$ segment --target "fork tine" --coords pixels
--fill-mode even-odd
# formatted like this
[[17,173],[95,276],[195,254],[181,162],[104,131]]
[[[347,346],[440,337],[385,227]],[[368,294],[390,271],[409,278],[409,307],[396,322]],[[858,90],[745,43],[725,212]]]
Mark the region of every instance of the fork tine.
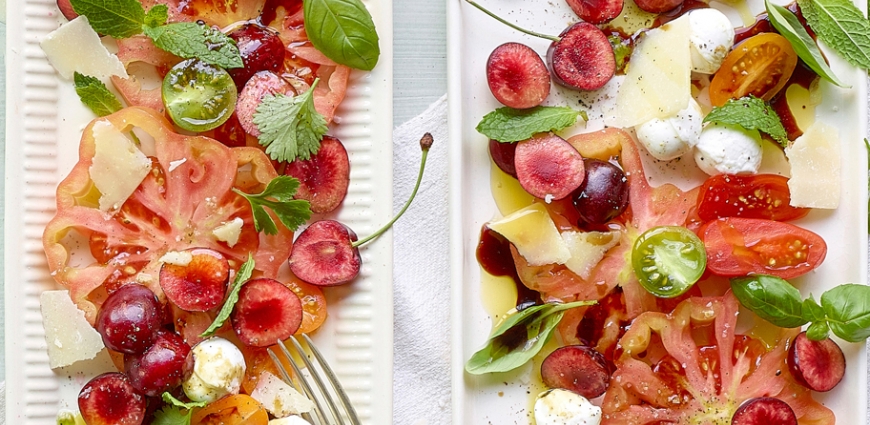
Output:
[[325,360],[308,335],[303,333],[302,336],[306,342],[310,350],[316,359],[319,365],[336,391],[341,401],[342,405],[353,425],[360,425],[359,419],[346,393],[336,377],[334,373]]
[[297,379],[296,381],[291,379],[283,364],[278,358],[271,348],[267,350],[273,362],[285,380],[290,384],[295,386],[299,389],[311,400],[315,403],[316,408],[314,414],[305,414],[308,420],[316,419],[315,425],[329,425],[323,415],[323,406],[321,405],[319,397],[316,397],[307,381],[302,375],[300,370],[288,349],[284,345],[281,341],[277,341],[277,344],[285,356],[286,356]]
[[[314,380],[316,384],[323,394],[327,404],[330,409],[330,413],[334,416],[338,424],[343,424],[344,422],[341,413],[334,402],[334,398],[329,393],[328,388],[325,384],[320,374],[311,362],[302,347],[294,336],[290,336],[289,340],[290,340],[301,355],[303,361],[311,376]],[[318,360],[319,365],[322,369],[324,364]],[[309,348],[311,348],[312,344],[309,344]]]

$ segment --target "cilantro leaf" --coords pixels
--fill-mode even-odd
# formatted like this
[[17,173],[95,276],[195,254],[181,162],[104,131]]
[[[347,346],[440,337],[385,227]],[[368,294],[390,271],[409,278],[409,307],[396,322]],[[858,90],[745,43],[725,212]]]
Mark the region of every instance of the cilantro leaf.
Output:
[[[298,200],[292,199],[299,186],[299,180],[289,176],[278,176],[269,183],[264,191],[259,194],[248,194],[233,187],[233,191],[248,200],[252,209],[255,227],[258,232],[262,231],[268,235],[277,234],[277,227],[272,218],[265,209],[267,207],[272,210],[282,223],[289,229],[294,231],[311,217],[310,203],[305,200]],[[267,198],[275,198],[273,200]]]
[[153,425],[190,425],[192,415],[192,411],[188,410],[186,414],[182,413],[180,407],[171,406],[167,406],[162,409],[155,412],[153,421],[150,423]]
[[159,48],[182,58],[196,58],[204,62],[227,69],[244,67],[241,56],[234,40],[220,31],[207,26],[191,22],[182,22],[153,27],[145,25],[140,28],[154,43]]
[[498,109],[485,115],[476,128],[478,132],[489,138],[504,143],[510,143],[528,139],[537,133],[551,131],[558,131],[574,124],[581,115],[585,118],[585,113],[568,107],[539,106],[529,109],[520,110],[504,107]]
[[705,117],[704,122],[738,125],[748,130],[758,130],[769,135],[782,145],[787,146],[788,142],[787,133],[778,115],[768,104],[761,99],[754,96],[729,100],[726,104],[720,107],[716,107]]
[[812,30],[829,46],[850,63],[865,70],[870,69],[870,22],[865,18],[863,13],[849,0],[798,0],[798,4],[804,17]]
[[326,119],[315,109],[313,99],[313,92],[320,79],[316,79],[308,91],[302,94],[292,97],[281,94],[265,96],[256,110],[253,119],[261,133],[259,140],[260,144],[266,147],[266,152],[273,160],[292,162],[298,157],[307,161],[312,154],[316,154],[320,147],[320,141],[328,129]]
[[155,27],[165,25],[168,19],[168,7],[163,4],[158,4],[149,9],[144,18],[144,25],[150,27]]
[[127,38],[141,33],[143,24],[145,20],[145,12],[139,0],[71,0],[71,5],[76,13],[86,16],[92,28],[98,33],[111,36],[118,39]]
[[[249,252],[248,260],[240,267],[235,277],[229,294],[226,300],[214,321],[200,336],[204,338],[212,335],[221,327],[222,327],[231,314],[235,305],[239,298],[239,293],[243,284],[250,278],[254,269],[255,263]],[[164,393],[164,397],[169,393]]]
[[122,109],[122,105],[115,95],[109,91],[103,82],[94,77],[88,76],[75,72],[74,77],[75,90],[83,104],[86,106],[98,116],[106,116]]
[[192,409],[196,407],[204,407],[209,403],[205,401],[195,402],[183,402],[175,397],[169,392],[164,392],[162,395],[162,400],[166,403],[175,407],[188,410]]

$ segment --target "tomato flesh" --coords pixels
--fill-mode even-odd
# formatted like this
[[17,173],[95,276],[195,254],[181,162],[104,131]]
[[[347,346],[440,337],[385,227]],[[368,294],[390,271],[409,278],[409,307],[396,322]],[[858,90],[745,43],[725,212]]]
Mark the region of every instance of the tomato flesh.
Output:
[[224,397],[208,405],[204,408],[194,411],[191,420],[191,425],[267,425],[268,421],[268,414],[263,406],[250,396],[242,394],[237,394]]
[[786,223],[771,220],[728,217],[708,222],[698,232],[705,245],[708,255],[707,268],[713,273],[725,277],[742,276],[750,274],[769,274],[785,279],[790,279],[803,275],[819,266],[824,260],[826,253],[826,244],[820,236],[808,230]]
[[677,226],[659,226],[645,232],[637,239],[633,245],[631,256],[632,265],[639,282],[648,291],[659,298],[670,298],[678,296],[686,292],[703,274],[706,264],[706,255],[703,244],[697,236],[686,228]]
[[722,106],[730,99],[736,99],[751,95],[770,101],[785,85],[791,76],[797,63],[797,56],[788,40],[776,33],[762,33],[751,37],[734,47],[726,57],[719,69],[714,76],[709,87],[711,103],[715,106]]
[[809,212],[809,208],[798,208],[790,206],[790,194],[786,177],[772,174],[760,174],[758,175],[719,175],[709,178],[702,184],[699,192],[697,209],[699,217],[705,221],[713,220],[722,217],[740,217],[766,219],[778,221],[785,221],[794,220],[806,216]]

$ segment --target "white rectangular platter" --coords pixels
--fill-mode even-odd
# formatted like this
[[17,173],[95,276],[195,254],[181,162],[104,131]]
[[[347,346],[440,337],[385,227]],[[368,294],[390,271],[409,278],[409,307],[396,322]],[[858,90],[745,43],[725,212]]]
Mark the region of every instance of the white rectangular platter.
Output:
[[[76,96],[71,82],[58,77],[38,45],[43,36],[64,22],[57,9],[55,0],[17,0],[8,2],[7,87],[5,255],[6,382],[7,386],[5,423],[18,425],[55,424],[58,409],[77,410],[76,397],[84,382],[109,367],[104,354],[88,364],[55,370],[49,369],[38,296],[42,290],[58,289],[47,268],[41,240],[43,229],[55,212],[55,187],[77,161],[78,143],[84,125],[93,118]],[[326,290],[330,317],[314,337],[343,384],[364,424],[386,424],[392,421],[393,306],[392,301],[392,239],[389,232],[361,250],[363,266],[359,277],[352,284]],[[336,217],[363,236],[375,231],[392,216],[392,0],[364,0],[374,19],[380,39],[381,56],[377,67],[371,73],[352,72],[346,99],[335,115],[340,123],[331,127],[330,133],[341,139],[350,153],[351,182],[345,202]]]
[[[495,21],[462,0],[448,0],[448,81],[450,105],[451,173],[451,255],[453,291],[453,390],[454,424],[532,424],[530,410],[534,397],[543,388],[531,380],[532,364],[510,373],[475,376],[465,373],[464,365],[473,353],[484,345],[493,326],[493,320],[484,306],[492,304],[492,292],[481,292],[481,270],[474,255],[483,223],[500,216],[492,195],[487,138],[476,131],[475,127],[484,115],[501,106],[489,92],[485,71],[486,60],[496,46],[509,41],[525,43],[545,58],[549,42],[519,33]],[[846,282],[867,283],[867,251],[868,203],[867,199],[868,155],[863,140],[867,135],[867,87],[866,74],[850,66],[829,50],[824,50],[834,72],[851,85],[851,89],[839,89],[825,82],[821,84],[822,103],[816,108],[816,118],[840,130],[843,185],[839,209],[829,212],[815,211],[799,223],[824,237],[828,247],[827,259],[818,270],[800,280],[800,287],[805,297],[811,292],[818,297],[824,289]],[[848,367],[844,381],[830,393],[816,394],[816,398],[836,413],[838,424],[868,424],[867,401],[867,355],[865,344],[841,343]],[[578,19],[563,0],[480,0],[483,6],[515,24],[545,34],[557,35]],[[582,109],[596,94],[584,98],[554,84],[547,105],[568,105]],[[761,1],[737,2],[737,10],[715,1],[712,5],[726,12],[735,24],[741,24],[739,10],[751,16],[764,8]],[[565,131],[568,135],[602,128],[601,118],[592,114],[586,127],[579,125]],[[661,184],[663,180],[652,180],[653,185]],[[857,2],[862,9],[867,5]]]

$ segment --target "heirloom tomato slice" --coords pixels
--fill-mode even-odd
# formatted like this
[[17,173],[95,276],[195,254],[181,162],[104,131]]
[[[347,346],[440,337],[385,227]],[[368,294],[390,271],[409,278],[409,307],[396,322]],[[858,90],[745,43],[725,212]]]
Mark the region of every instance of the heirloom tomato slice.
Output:
[[231,394],[207,405],[206,407],[194,410],[193,414],[190,421],[190,425],[267,425],[269,421],[268,413],[262,405],[250,396],[243,394]]
[[788,279],[798,277],[818,267],[823,261],[826,255],[826,244],[823,238],[813,232],[791,224],[769,220],[727,217],[711,221],[703,225],[699,231],[699,236],[704,242],[707,252],[707,269],[717,275],[729,277],[753,274],[766,274]]
[[[250,204],[232,191],[233,187],[248,193],[260,192],[277,174],[270,161],[260,149],[247,147],[229,148],[210,138],[177,134],[165,119],[152,110],[133,107],[93,121],[85,128],[79,148],[79,160],[57,189],[57,212],[44,231],[43,242],[51,275],[61,284],[69,289],[72,298],[90,321],[94,321],[98,307],[109,292],[128,282],[146,284],[161,300],[165,300],[158,281],[160,259],[165,253],[194,247],[209,248],[222,253],[230,262],[231,267],[238,268],[252,254],[260,275],[275,277],[279,267],[287,261],[292,245],[292,232],[280,225],[277,235],[260,234],[254,228]],[[108,123],[123,134],[135,128],[152,139],[142,136],[141,151],[151,159],[151,169],[133,193],[116,209],[103,211],[98,208],[99,193],[89,171],[97,151],[93,128],[97,122]],[[232,246],[218,239],[213,232],[216,228],[237,218],[243,222],[238,241]],[[92,259],[87,257],[83,244],[89,244]]]
[[718,175],[708,178],[701,186],[698,198],[697,213],[701,220],[706,221],[712,220],[722,217],[740,217],[766,219],[778,221],[785,221],[794,220],[806,216],[809,212],[809,208],[799,208],[790,206],[790,192],[787,184],[788,178],[773,174],[758,174],[754,175]]
[[694,297],[682,302],[669,314],[653,312],[643,313],[635,319],[619,343],[616,367],[602,405],[604,423],[609,425],[710,424],[730,424],[732,416],[741,403],[750,398],[766,396],[779,398],[791,406],[802,425],[834,425],[834,413],[812,399],[812,392],[795,384],[787,368],[788,341],[798,333],[798,329],[782,329],[772,347],[757,339],[735,333],[739,304],[730,291],[721,297]]

